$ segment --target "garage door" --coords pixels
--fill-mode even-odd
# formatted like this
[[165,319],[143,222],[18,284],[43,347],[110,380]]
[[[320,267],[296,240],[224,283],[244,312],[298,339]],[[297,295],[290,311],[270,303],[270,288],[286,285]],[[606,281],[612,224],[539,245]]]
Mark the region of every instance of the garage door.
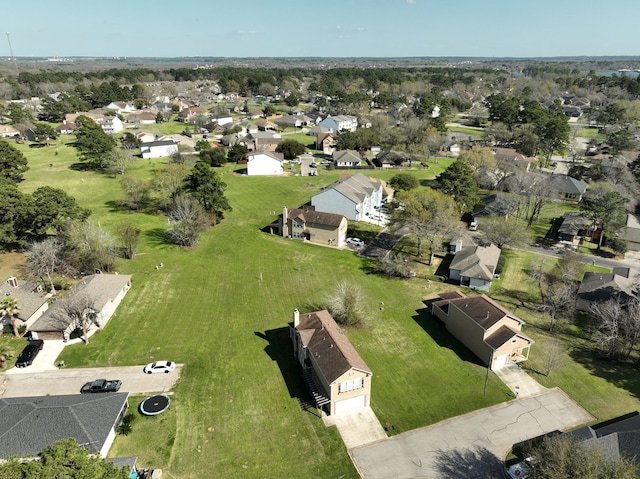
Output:
[[339,414],[354,409],[364,407],[366,402],[366,395],[361,395],[355,397],[335,402],[335,414]]
[[494,360],[493,370],[497,370],[502,368],[506,366],[508,363],[509,354],[495,357]]

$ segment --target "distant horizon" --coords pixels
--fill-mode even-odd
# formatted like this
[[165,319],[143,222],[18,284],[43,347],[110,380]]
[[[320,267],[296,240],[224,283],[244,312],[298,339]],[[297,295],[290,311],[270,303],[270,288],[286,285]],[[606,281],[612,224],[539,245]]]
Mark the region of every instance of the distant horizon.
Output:
[[437,0],[325,0],[320,10],[315,4],[290,0],[237,0],[230,2],[219,0],[193,0],[183,8],[170,0],[140,1],[112,0],[107,4],[70,0],[61,5],[45,0],[33,0],[29,3],[11,2],[4,6],[0,27],[7,37],[0,45],[0,58],[215,58],[236,59],[259,58],[446,58],[529,59],[632,57],[640,55],[635,36],[637,19],[640,15],[640,3],[635,0],[616,0],[606,3],[599,0],[539,0],[535,2],[515,2],[508,0],[442,2]]

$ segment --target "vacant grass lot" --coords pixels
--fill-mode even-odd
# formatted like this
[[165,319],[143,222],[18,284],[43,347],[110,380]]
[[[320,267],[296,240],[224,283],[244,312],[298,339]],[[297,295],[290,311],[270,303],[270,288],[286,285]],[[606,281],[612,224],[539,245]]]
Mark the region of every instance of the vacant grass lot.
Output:
[[[233,209],[222,223],[204,235],[198,248],[182,250],[164,242],[162,232],[167,222],[162,215],[152,216],[121,211],[112,203],[123,194],[117,179],[78,167],[74,149],[66,144],[72,137],[48,148],[34,149],[21,145],[32,166],[21,188],[27,192],[45,184],[63,188],[95,213],[90,218],[111,230],[120,222],[133,221],[144,230],[139,253],[133,261],[123,261],[117,270],[133,275],[133,287],[106,328],[92,338],[90,344],[67,347],[61,358],[71,367],[134,365],[165,357],[185,364],[183,375],[174,392],[171,412],[155,418],[137,418],[130,435],[117,438],[110,455],[136,455],[141,466],[163,468],[167,477],[359,477],[335,428],[326,428],[314,409],[302,407],[310,400],[289,346],[287,324],[295,307],[304,312],[320,308],[339,280],[358,282],[365,291],[370,304],[370,319],[363,328],[345,331],[374,373],[372,406],[382,423],[390,422],[398,433],[509,399],[509,391],[492,375],[486,395],[482,395],[486,368],[431,320],[423,299],[445,285],[434,284],[428,290],[423,280],[393,280],[372,274],[372,264],[347,250],[337,250],[288,240],[260,231],[278,215],[283,205],[293,207],[306,203],[315,192],[345,173],[325,170],[319,177],[253,178],[233,174],[234,164],[219,170],[228,185],[228,197]],[[430,168],[413,171],[423,181],[433,178],[452,161],[441,159]],[[130,170],[138,177],[147,177],[162,160],[139,161]],[[389,180],[395,171],[371,171],[373,175]],[[133,410],[140,398],[132,398]]]

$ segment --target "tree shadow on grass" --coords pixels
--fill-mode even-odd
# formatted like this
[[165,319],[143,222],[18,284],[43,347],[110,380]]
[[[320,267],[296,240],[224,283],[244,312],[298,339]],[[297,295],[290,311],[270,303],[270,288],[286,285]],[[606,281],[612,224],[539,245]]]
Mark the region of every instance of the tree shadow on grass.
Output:
[[102,171],[95,165],[91,163],[86,162],[78,162],[76,163],[72,163],[69,167],[69,169],[76,171],[84,172],[87,171]]
[[474,478],[483,479],[500,479],[503,477],[504,465],[496,456],[484,447],[478,447],[474,449],[468,449],[441,451],[437,454],[434,464],[435,468],[438,472],[438,477],[445,479]]
[[417,324],[440,346],[451,350],[463,361],[482,366],[487,366],[461,342],[449,332],[441,321],[431,314],[431,303],[435,300],[423,300],[426,307],[415,311],[417,314],[412,317]]
[[519,307],[524,308],[528,310],[533,310],[535,302],[527,292],[519,290],[512,290],[501,288],[499,290],[499,294],[504,296],[510,299],[510,300],[501,299],[502,302],[514,305],[515,307]]
[[168,234],[165,229],[159,228],[155,228],[153,229],[144,231],[143,233],[150,245],[156,246],[167,245],[172,245],[173,243],[170,238]]
[[587,369],[591,371],[593,375],[604,379],[609,383],[627,391],[636,398],[640,398],[640,383],[637,379],[638,375],[638,364],[630,361],[607,359],[598,356],[595,347],[575,347],[568,353],[575,361]]
[[278,366],[288,390],[290,397],[297,400],[302,410],[318,417],[321,417],[314,405],[313,400],[306,387],[302,372],[302,368],[293,355],[293,349],[289,335],[289,327],[282,327],[262,332],[254,331],[255,335],[265,340],[267,344],[264,349],[266,353]]

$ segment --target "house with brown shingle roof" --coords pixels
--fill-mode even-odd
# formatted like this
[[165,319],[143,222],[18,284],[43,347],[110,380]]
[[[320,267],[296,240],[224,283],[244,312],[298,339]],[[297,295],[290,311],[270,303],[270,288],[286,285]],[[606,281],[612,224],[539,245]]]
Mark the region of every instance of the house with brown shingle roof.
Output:
[[317,408],[329,415],[337,415],[352,410],[370,406],[372,372],[342,331],[329,312],[325,310],[301,314],[296,308],[293,313],[293,321],[289,324],[290,338],[293,343],[294,355],[302,367],[304,378],[313,397]]
[[485,295],[469,297],[458,291],[450,293],[443,293],[431,303],[432,314],[444,324],[447,330],[467,347],[492,370],[496,370],[512,364],[527,360],[533,340],[525,335],[521,331],[524,322]]
[[456,252],[449,268],[450,273],[449,276],[451,280],[460,281],[461,285],[484,291],[488,291],[494,278],[495,271],[497,266],[501,251],[497,246],[492,244],[488,246],[479,246],[475,245],[466,247],[462,246]]
[[299,239],[309,241],[313,243],[331,246],[340,247],[345,244],[347,229],[347,220],[345,216],[337,214],[317,211],[312,207],[298,208],[289,210],[287,207],[283,207],[283,211],[279,221],[279,231],[281,236],[295,239]]

